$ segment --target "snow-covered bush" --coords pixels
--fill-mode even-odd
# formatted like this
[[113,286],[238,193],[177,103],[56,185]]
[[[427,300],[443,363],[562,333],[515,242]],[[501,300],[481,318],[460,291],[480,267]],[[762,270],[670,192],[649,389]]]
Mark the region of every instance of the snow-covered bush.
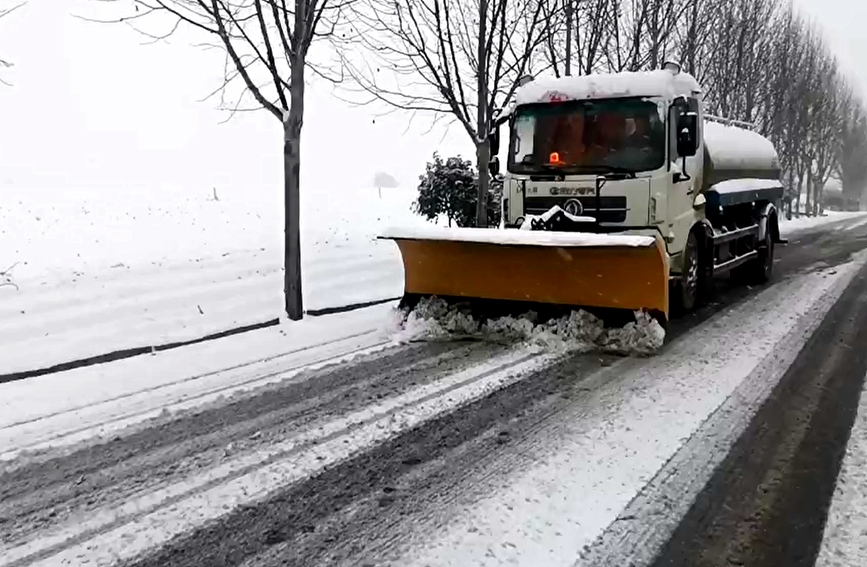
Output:
[[[471,227],[476,225],[476,212],[478,176],[471,161],[455,155],[444,160],[435,152],[432,161],[427,163],[425,173],[419,177],[418,196],[413,206],[413,210],[427,219],[435,221],[444,215],[450,226]],[[500,200],[502,196],[502,178],[492,179],[491,188],[488,194],[487,210],[488,226],[498,226],[500,216]]]

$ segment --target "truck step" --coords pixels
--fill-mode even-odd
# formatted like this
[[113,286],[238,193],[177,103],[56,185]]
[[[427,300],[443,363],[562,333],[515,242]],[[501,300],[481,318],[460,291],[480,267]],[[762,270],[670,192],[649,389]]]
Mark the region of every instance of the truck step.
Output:
[[719,264],[715,264],[713,268],[714,275],[731,270],[757,257],[758,253],[755,249],[747,253],[730,259]]
[[713,244],[716,245],[720,244],[748,236],[758,236],[759,227],[758,223],[750,226],[723,233],[715,233],[713,236]]

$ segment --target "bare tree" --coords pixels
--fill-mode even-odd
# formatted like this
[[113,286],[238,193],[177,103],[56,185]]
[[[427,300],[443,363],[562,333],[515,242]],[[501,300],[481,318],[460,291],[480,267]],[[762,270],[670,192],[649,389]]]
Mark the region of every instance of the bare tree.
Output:
[[609,6],[613,0],[553,0],[544,4],[545,18],[544,56],[555,76],[586,75],[599,70],[608,37],[610,11]]
[[[531,70],[533,56],[545,41],[546,17],[552,14],[545,0],[478,0],[471,10],[461,0],[369,0],[355,7],[353,20],[357,23],[361,45],[366,48],[362,55],[353,59],[354,52],[344,52],[346,67],[362,91],[372,97],[365,104],[377,100],[397,109],[450,116],[462,126],[475,145],[478,176],[477,226],[484,227],[487,223],[486,203],[489,186],[488,164],[490,157],[488,136],[496,110],[510,99],[521,76]],[[381,69],[390,71],[383,76]]]
[[705,64],[709,57],[707,39],[712,33],[720,15],[726,13],[719,4],[721,0],[684,0],[682,24],[676,25],[673,33],[676,49],[680,56],[685,71],[696,77],[703,85],[706,81],[704,76]]
[[[804,109],[802,101],[804,95],[803,84],[796,79],[801,75],[808,45],[807,39],[809,32],[804,23],[795,13],[790,4],[776,15],[772,28],[773,39],[769,51],[765,53],[766,75],[766,89],[760,121],[764,133],[777,147],[789,196],[797,195],[796,205],[799,201],[799,194],[793,190],[799,185],[797,174],[803,147],[798,138],[803,134],[801,115]],[[791,215],[791,201],[789,201],[789,215]]]
[[716,16],[713,29],[706,39],[710,51],[704,75],[706,80],[706,98],[715,111],[728,117],[751,122],[757,121],[764,91],[767,84],[766,71],[768,61],[762,55],[768,50],[772,35],[769,25],[778,0],[736,0],[728,4],[728,8]]
[[[819,30],[799,15],[791,3],[780,0],[737,0],[725,2],[725,10],[720,9],[720,0],[687,0],[687,8],[683,16],[685,32],[677,39],[681,51],[705,89],[705,100],[711,110],[731,117],[756,123],[760,131],[774,143],[780,155],[784,181],[794,190],[796,208],[805,189],[808,215],[822,210],[823,186],[838,168],[849,110],[862,104],[840,73]],[[849,140],[850,147],[857,147],[857,142]]]
[[844,199],[849,207],[857,202],[861,203],[863,193],[867,187],[867,113],[863,107],[856,98],[849,112],[843,119],[843,130],[840,148],[840,155],[836,173],[841,182]]
[[[22,2],[9,8],[0,8],[0,19],[1,19],[9,15],[26,4],[26,2]],[[14,66],[11,62],[0,57],[0,68],[8,68]],[[5,79],[0,78],[0,84],[7,86],[11,86],[11,84],[4,80]]]
[[796,73],[791,76],[791,93],[788,101],[795,106],[790,118],[789,139],[795,146],[792,165],[794,172],[794,177],[797,181],[796,210],[800,211],[800,201],[805,182],[807,182],[807,209],[810,210],[810,187],[808,179],[812,157],[811,144],[814,137],[812,133],[812,109],[817,95],[815,77],[818,66],[818,49],[821,42],[816,29],[806,25],[800,39],[799,60]]
[[843,121],[850,105],[849,92],[845,84],[839,76],[836,62],[830,54],[824,52],[817,80],[819,87],[816,91],[811,131],[811,155],[810,180],[813,196],[812,214],[817,215],[823,213],[823,196],[824,188],[832,173],[836,169],[839,157],[843,131]]
[[576,7],[574,42],[575,52],[580,73],[584,75],[590,74],[599,67],[605,37],[605,21],[606,8],[612,0],[583,0]]
[[674,33],[686,6],[685,0],[608,0],[607,11],[608,39],[600,42],[610,72],[637,71],[645,69],[656,69],[666,57],[674,43]]
[[305,71],[309,69],[317,76],[336,82],[342,81],[342,75],[335,76],[328,65],[316,64],[308,60],[308,53],[316,38],[334,39],[339,35],[337,30],[343,11],[354,0],[135,0],[136,13],[120,20],[131,24],[146,17],[161,14],[170,18],[172,25],[162,34],[146,33],[156,40],[165,39],[185,26],[211,40],[205,47],[222,49],[225,53],[225,70],[223,83],[211,94],[219,94],[224,105],[228,104],[231,113],[264,109],[282,123],[284,143],[283,153],[285,213],[285,308],[289,319],[296,320],[303,318],[301,277],[300,224],[300,201],[301,135],[304,113],[305,91]]

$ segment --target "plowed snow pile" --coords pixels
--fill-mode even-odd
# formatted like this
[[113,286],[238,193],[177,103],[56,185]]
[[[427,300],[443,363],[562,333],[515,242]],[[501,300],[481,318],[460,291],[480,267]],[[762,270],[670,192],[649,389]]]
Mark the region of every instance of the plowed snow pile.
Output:
[[533,311],[517,317],[507,317],[485,320],[480,320],[439,298],[429,298],[421,301],[400,324],[395,339],[404,342],[438,339],[471,337],[486,340],[498,340],[517,341],[550,349],[584,352],[594,350],[632,354],[650,354],[658,350],[663,344],[665,332],[658,322],[645,313],[636,311],[636,320],[621,328],[605,328],[602,321],[584,310],[572,311],[567,317],[541,322]]

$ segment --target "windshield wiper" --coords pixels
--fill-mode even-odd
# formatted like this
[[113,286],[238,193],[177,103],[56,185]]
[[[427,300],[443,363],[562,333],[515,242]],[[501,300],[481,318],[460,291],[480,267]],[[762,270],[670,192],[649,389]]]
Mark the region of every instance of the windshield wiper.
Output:
[[617,166],[612,166],[604,164],[580,165],[561,165],[563,166],[548,164],[520,164],[527,168],[527,174],[531,175],[540,174],[554,174],[561,177],[568,175],[586,175],[599,173],[621,175],[627,178],[635,178],[636,172],[630,169]]
[[526,174],[531,175],[553,175],[561,180],[565,179],[566,172],[562,166],[557,166],[549,164],[521,164],[527,168]]
[[606,173],[610,173],[619,174],[623,175],[628,178],[635,178],[636,172],[630,169],[618,166],[613,166],[602,164],[597,165],[593,165],[593,169],[598,169],[602,170]]

